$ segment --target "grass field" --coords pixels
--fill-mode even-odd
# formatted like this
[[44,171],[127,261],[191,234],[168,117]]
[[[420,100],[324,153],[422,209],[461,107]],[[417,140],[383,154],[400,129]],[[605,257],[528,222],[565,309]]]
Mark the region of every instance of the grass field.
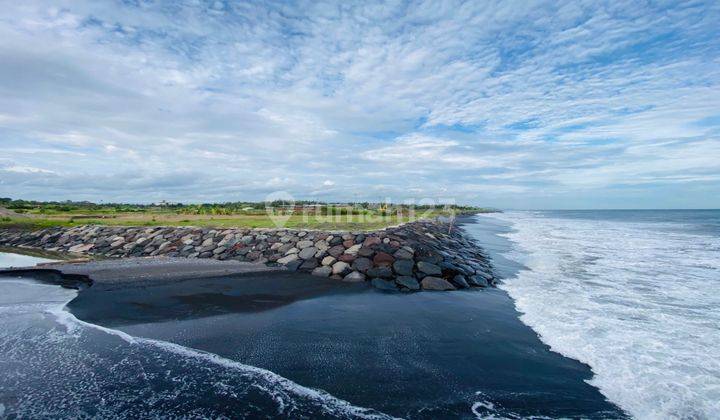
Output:
[[268,214],[257,212],[249,214],[206,215],[179,214],[172,212],[153,211],[122,213],[74,213],[69,213],[6,215],[0,218],[0,227],[10,227],[30,229],[38,229],[59,226],[67,227],[90,224],[132,226],[191,226],[214,227],[254,227],[270,228],[275,227],[324,229],[329,230],[371,230],[399,224],[419,219],[436,217],[442,215],[449,215],[449,212],[432,210],[422,212],[384,215],[378,214],[353,214],[333,215],[293,214],[280,220],[271,218]]
[[469,206],[448,205],[435,207],[380,203],[334,203],[305,202],[291,203],[279,201],[271,203],[255,202],[241,202],[190,204],[174,203],[140,204],[74,202],[51,202],[16,200],[0,197],[0,228],[38,229],[57,226],[66,227],[90,224],[128,226],[174,226],[271,228],[277,227],[334,230],[370,230],[392,226],[420,219],[428,219],[460,213],[492,211],[493,210]]

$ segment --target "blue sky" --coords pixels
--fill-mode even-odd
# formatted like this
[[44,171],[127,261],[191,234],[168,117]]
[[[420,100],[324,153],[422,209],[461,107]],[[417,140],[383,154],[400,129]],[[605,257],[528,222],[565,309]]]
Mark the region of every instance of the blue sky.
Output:
[[187,1],[175,2],[58,0],[3,2],[0,30],[0,196],[40,199],[77,199],[144,202],[161,200],[202,201],[262,200],[270,193],[283,190],[298,198],[363,201],[441,199],[506,208],[613,208],[720,207],[720,2],[451,2],[259,2]]

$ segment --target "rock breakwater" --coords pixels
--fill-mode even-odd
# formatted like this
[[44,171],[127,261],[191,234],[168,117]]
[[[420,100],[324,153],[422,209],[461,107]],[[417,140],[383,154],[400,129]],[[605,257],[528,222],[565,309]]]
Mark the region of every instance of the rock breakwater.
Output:
[[367,281],[378,289],[407,291],[424,290],[452,290],[461,288],[490,286],[494,283],[491,264],[481,248],[473,241],[465,236],[460,228],[436,221],[417,221],[397,227],[371,232],[336,232],[282,229],[220,229],[181,227],[121,227],[90,225],[67,228],[50,228],[34,231],[0,229],[0,245],[86,255],[121,258],[126,257],[161,256],[245,261],[285,266],[289,270],[310,272],[314,275],[352,282]]

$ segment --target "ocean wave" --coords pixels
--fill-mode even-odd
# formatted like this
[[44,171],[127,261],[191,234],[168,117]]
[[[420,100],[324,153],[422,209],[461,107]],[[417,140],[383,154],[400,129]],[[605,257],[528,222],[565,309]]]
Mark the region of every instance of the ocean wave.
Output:
[[667,222],[657,224],[561,217],[540,212],[511,212],[492,216],[512,224],[513,231],[505,235],[516,247],[504,256],[528,267],[500,285],[513,298],[524,322],[535,330],[543,341],[555,351],[588,364],[596,375],[590,382],[606,396],[637,419],[711,419],[720,412],[720,315],[720,279],[718,275],[720,238]]

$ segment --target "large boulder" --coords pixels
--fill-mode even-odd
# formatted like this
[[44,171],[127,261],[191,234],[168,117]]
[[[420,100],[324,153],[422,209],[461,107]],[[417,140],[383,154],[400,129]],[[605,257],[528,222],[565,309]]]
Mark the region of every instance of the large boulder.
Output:
[[308,246],[310,247],[306,247],[302,248],[298,254],[299,258],[306,260],[315,256],[317,249],[312,246]]
[[314,245],[313,241],[305,240],[301,240],[303,241],[298,241],[295,246],[296,246],[296,248],[303,250],[302,249],[310,247]]
[[407,250],[407,249],[402,248],[398,250],[392,255],[397,259],[400,259],[409,260],[413,258],[413,253]]
[[446,280],[438,277],[430,276],[425,277],[421,280],[422,289],[427,290],[441,291],[450,290],[455,290],[456,288],[450,283]]
[[372,248],[366,247],[361,247],[358,252],[358,255],[361,256],[365,257],[369,257],[373,256],[375,252]]
[[370,277],[389,278],[393,277],[393,275],[392,271],[389,267],[383,266],[381,267],[374,267],[367,270],[366,274]]
[[466,277],[468,283],[471,285],[479,287],[485,287],[489,286],[489,284],[487,280],[483,277],[478,275],[474,275]]
[[371,282],[372,286],[373,286],[378,289],[392,291],[398,290],[395,284],[392,280],[387,280],[379,278],[373,278]]
[[343,279],[343,281],[350,282],[360,282],[365,280],[365,275],[357,271],[352,271],[352,272],[346,275]]
[[456,287],[463,288],[468,288],[470,287],[466,279],[466,277],[460,274],[458,274],[453,277],[452,282]]
[[355,270],[365,273],[366,271],[372,267],[372,261],[369,259],[364,257],[360,257],[355,260],[352,264],[352,268]]
[[345,247],[341,245],[335,245],[328,249],[328,254],[336,258],[343,254],[345,250]]
[[367,236],[363,242],[363,246],[366,247],[370,247],[381,243],[381,239],[379,237],[373,236],[369,236],[368,238]]
[[332,265],[332,273],[334,274],[343,275],[347,273],[350,269],[350,267],[348,263],[342,261],[338,261]]
[[417,280],[413,277],[407,276],[398,276],[395,280],[396,283],[401,287],[408,288],[406,289],[413,290],[418,290],[420,289],[420,285]]
[[358,244],[354,244],[356,245],[353,245],[344,251],[345,254],[347,254],[355,256],[357,255],[362,245]]
[[388,266],[392,265],[395,261],[394,257],[391,255],[387,253],[383,252],[379,252],[374,256],[373,261],[374,265],[383,266]]
[[397,260],[392,264],[393,269],[398,275],[405,276],[413,276],[414,261],[405,259],[401,260]]
[[298,255],[293,253],[286,256],[277,260],[278,263],[281,264],[285,265],[289,263],[298,259]]
[[311,270],[319,266],[317,259],[313,258],[311,258],[306,260],[301,264],[299,268],[302,270]]
[[441,276],[442,272],[441,268],[437,265],[425,261],[421,261],[417,263],[417,267],[419,271],[429,276]]
[[352,263],[356,258],[354,255],[346,254],[341,254],[338,258],[339,261],[343,261],[348,263]]
[[329,266],[321,266],[316,268],[310,273],[314,276],[325,277],[329,277],[332,273],[332,268]]
[[302,260],[297,259],[285,264],[285,266],[289,271],[297,271],[304,262]]

